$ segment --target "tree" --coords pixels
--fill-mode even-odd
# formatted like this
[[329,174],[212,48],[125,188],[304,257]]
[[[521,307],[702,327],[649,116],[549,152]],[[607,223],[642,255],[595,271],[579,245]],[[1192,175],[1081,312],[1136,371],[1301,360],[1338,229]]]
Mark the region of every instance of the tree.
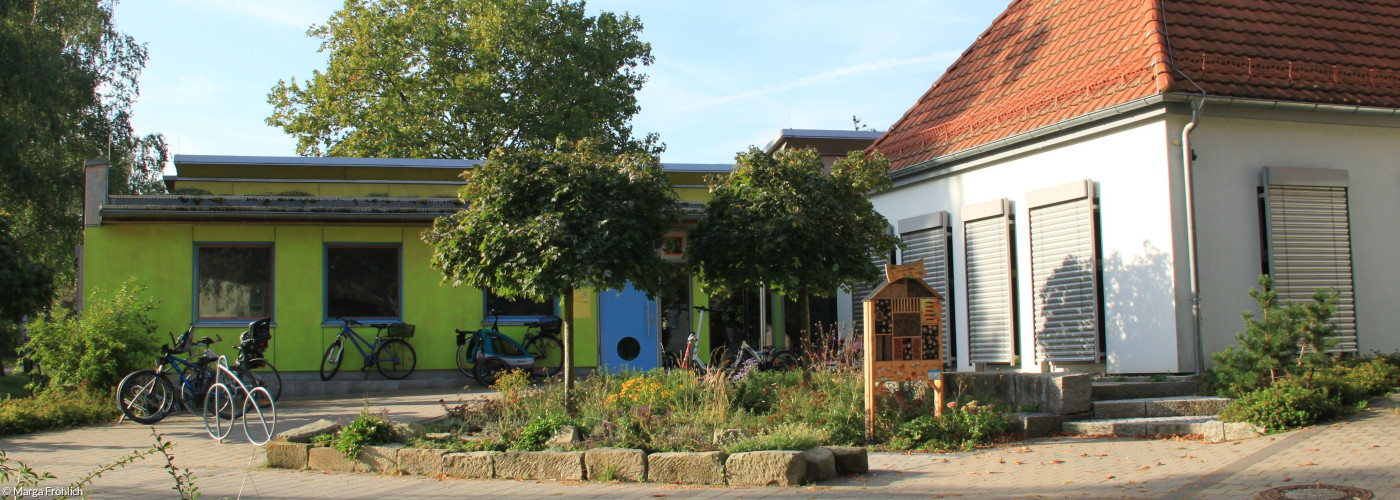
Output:
[[886,233],[888,223],[866,198],[869,192],[889,187],[888,162],[878,151],[870,156],[854,151],[836,162],[830,175],[825,174],[820,156],[812,149],[782,150],[771,156],[753,147],[737,156],[735,169],[726,177],[711,180],[711,199],[705,204],[705,217],[690,229],[687,257],[708,293],[724,294],[764,286],[799,299],[803,324],[800,334],[804,350],[809,340],[811,294],[829,295],[839,289],[875,280],[879,274],[870,256],[890,253],[899,241]]
[[635,69],[652,62],[650,44],[638,40],[642,25],[638,18],[606,12],[586,17],[583,2],[540,0],[347,0],[344,8],[334,14],[326,25],[312,26],[307,35],[322,39],[321,52],[329,52],[329,66],[302,83],[279,81],[267,98],[275,108],[267,122],[298,138],[299,154],[360,157],[485,158],[494,148],[548,148],[561,136],[571,141],[592,138],[608,151],[639,148],[659,153],[654,133],[639,143],[631,138],[630,118],[640,110],[634,95],[647,79]]
[[1293,304],[1279,298],[1268,275],[1262,275],[1259,279],[1260,288],[1249,290],[1249,296],[1259,304],[1259,316],[1248,310],[1242,314],[1246,330],[1235,335],[1239,343],[1211,356],[1216,365],[1210,370],[1207,382],[1216,392],[1229,397],[1240,397],[1250,392],[1270,386],[1287,376],[1310,375],[1317,368],[1331,363],[1331,358],[1325,353],[1336,343],[1334,326],[1329,324],[1331,316],[1336,310],[1336,298],[1333,293],[1320,289],[1316,291],[1311,304]]
[[488,161],[462,175],[467,183],[460,193],[467,206],[457,213],[437,219],[423,239],[434,247],[431,264],[443,270],[446,282],[488,289],[505,298],[525,297],[536,300],[563,298],[563,366],[567,410],[573,411],[569,391],[573,384],[573,291],[578,288],[621,289],[630,281],[638,290],[658,290],[667,269],[658,251],[663,237],[679,217],[678,200],[656,156],[638,152],[612,154],[588,139],[574,143],[561,140],[550,150],[494,150]]
[[[0,330],[5,333],[4,338],[0,338],[0,352],[11,352],[15,342],[15,330],[5,323],[18,323],[28,314],[34,313],[42,308],[53,294],[51,270],[40,264],[35,263],[25,254],[11,231],[7,215],[0,211]],[[4,365],[0,361],[0,377],[5,375]]]
[[73,248],[80,241],[83,184],[82,160],[104,156],[111,161],[110,183],[115,194],[163,192],[159,177],[167,154],[162,135],[136,136],[130,124],[131,106],[138,94],[137,80],[148,56],[144,45],[117,31],[111,19],[114,2],[83,0],[0,0],[0,209],[12,215],[12,237],[21,243],[20,252],[41,267],[53,268],[60,282],[72,283],[74,276]]

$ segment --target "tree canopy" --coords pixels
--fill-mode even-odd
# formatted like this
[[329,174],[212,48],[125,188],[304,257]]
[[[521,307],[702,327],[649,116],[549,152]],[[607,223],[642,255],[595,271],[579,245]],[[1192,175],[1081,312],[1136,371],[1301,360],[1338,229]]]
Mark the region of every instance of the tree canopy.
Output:
[[159,178],[166,155],[165,139],[159,135],[137,136],[130,125],[131,107],[138,94],[137,80],[148,56],[144,45],[117,31],[112,21],[113,1],[67,0],[0,0],[0,211],[10,213],[12,237],[20,243],[20,253],[41,266],[53,268],[66,283],[74,277],[73,247],[80,241],[84,158],[107,157],[112,165],[109,178],[113,194],[163,192]]
[[651,45],[637,39],[643,24],[635,17],[604,12],[587,17],[583,2],[543,0],[350,0],[323,25],[313,26],[307,34],[322,40],[321,51],[329,54],[328,67],[302,82],[279,81],[268,96],[275,109],[267,122],[298,138],[299,154],[359,157],[484,158],[495,148],[552,147],[559,136],[572,141],[593,137],[605,150],[642,149],[658,153],[655,135],[634,141],[629,121],[640,110],[634,95],[647,79],[636,68],[652,63]]
[[888,160],[877,152],[869,156],[857,151],[837,161],[828,176],[818,153],[813,149],[783,150],[771,155],[752,147],[737,156],[733,173],[711,180],[711,199],[705,204],[705,217],[690,229],[687,258],[707,292],[720,294],[755,289],[763,285],[801,301],[803,329],[810,324],[808,305],[810,294],[830,295],[838,289],[876,280],[879,272],[871,261],[871,255],[890,253],[899,241],[887,232],[888,222],[867,199],[868,192],[888,187]]
[[467,205],[457,213],[437,219],[423,239],[435,249],[430,263],[443,271],[446,282],[488,289],[505,298],[525,297],[541,301],[564,297],[564,372],[566,385],[573,383],[572,293],[576,288],[621,289],[630,281],[637,289],[657,291],[668,268],[658,251],[663,237],[679,217],[678,199],[656,156],[639,152],[610,153],[591,140],[561,141],[547,150],[494,150],[486,162],[463,174],[466,184],[459,194]]

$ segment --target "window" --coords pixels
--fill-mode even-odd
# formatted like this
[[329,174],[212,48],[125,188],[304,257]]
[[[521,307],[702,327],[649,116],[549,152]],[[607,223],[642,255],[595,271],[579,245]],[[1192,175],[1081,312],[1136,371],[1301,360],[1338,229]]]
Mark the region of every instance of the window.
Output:
[[196,317],[198,321],[244,320],[272,316],[272,246],[259,244],[201,244],[196,247]]
[[1066,362],[1097,362],[1101,359],[1100,284],[1094,183],[1086,179],[1028,193],[1029,220],[1034,330],[1037,361]]
[[[852,298],[853,337],[858,338],[862,336],[864,331],[864,309],[863,302],[884,280],[884,265],[897,263],[896,252],[885,255],[872,255],[871,259],[872,263],[878,270],[878,278],[870,283],[860,284],[853,287],[851,292]],[[887,227],[886,234],[894,234],[894,227]]]
[[905,264],[924,258],[925,272],[922,280],[943,297],[945,306],[941,324],[943,362],[950,370],[956,363],[956,343],[951,330],[952,319],[951,273],[950,232],[948,212],[941,211],[900,220],[898,224],[901,240],[906,244],[901,260]]
[[491,316],[493,311],[503,317],[534,316],[555,316],[555,301],[550,300],[537,302],[523,297],[518,297],[514,299],[507,299],[497,295],[488,288],[485,293],[486,316]]
[[327,245],[326,250],[326,318],[378,318],[395,319],[401,317],[401,279],[400,248],[396,245]]
[[1320,288],[1334,291],[1337,295],[1337,311],[1331,318],[1339,341],[1334,352],[1358,352],[1357,333],[1349,218],[1349,178],[1346,170],[1266,167],[1263,171],[1264,241],[1266,268],[1280,299],[1300,303],[1311,303],[1314,292]]
[[1012,243],[1011,208],[1008,200],[999,199],[963,207],[963,214],[968,318],[969,361],[973,363],[1014,363],[1016,354],[1016,334],[1014,264],[1014,248]]

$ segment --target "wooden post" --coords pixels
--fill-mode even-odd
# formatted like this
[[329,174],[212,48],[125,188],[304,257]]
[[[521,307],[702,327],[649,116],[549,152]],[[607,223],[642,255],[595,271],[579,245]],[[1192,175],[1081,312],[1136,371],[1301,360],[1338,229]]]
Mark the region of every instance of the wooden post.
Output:
[[862,303],[863,311],[863,367],[864,399],[866,415],[866,442],[874,442],[874,421],[876,413],[875,394],[875,378],[874,365],[875,361],[874,320],[874,310],[872,302],[866,301]]

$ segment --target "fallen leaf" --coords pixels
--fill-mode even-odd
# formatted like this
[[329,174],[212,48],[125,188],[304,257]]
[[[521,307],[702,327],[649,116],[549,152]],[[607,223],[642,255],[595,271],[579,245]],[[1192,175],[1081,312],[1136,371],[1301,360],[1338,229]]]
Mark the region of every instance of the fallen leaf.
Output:
[[1086,457],[1089,455],[1086,453],[1082,453],[1078,456],[1082,457]]
[[1141,466],[1140,470],[1147,470],[1151,468],[1151,466],[1146,466],[1146,465],[1142,467]]
[[940,459],[940,463],[948,463],[949,461],[948,459],[944,458],[942,459]]
[[998,462],[999,463],[1003,464],[1007,462],[1005,460],[1004,458],[1000,458]]
[[1062,484],[1070,484],[1074,481],[1070,480],[1064,480],[1063,479]]
[[1320,450],[1317,448],[1311,448],[1306,451],[1315,452]]
[[1305,462],[1297,464],[1299,466],[1314,466],[1318,465],[1317,463],[1309,461],[1310,462]]
[[1025,463],[1021,461],[1014,461],[1013,463],[1016,465],[1022,465]]
[[1000,471],[988,471],[985,473],[990,474],[996,474],[1003,473]]
[[1049,463],[1054,464],[1064,463],[1064,461],[1063,460],[1055,459],[1050,461],[1049,462]]
[[1154,465],[1158,466],[1162,466],[1165,464],[1159,461]]
[[1100,457],[1103,457],[1108,456],[1108,453],[1105,452],[1098,455],[1096,456]]
[[1105,474],[1105,478],[1108,479],[1114,479],[1115,477],[1114,475],[1110,474]]
[[1291,481],[1291,477],[1285,477],[1281,480],[1285,482],[1289,482]]

